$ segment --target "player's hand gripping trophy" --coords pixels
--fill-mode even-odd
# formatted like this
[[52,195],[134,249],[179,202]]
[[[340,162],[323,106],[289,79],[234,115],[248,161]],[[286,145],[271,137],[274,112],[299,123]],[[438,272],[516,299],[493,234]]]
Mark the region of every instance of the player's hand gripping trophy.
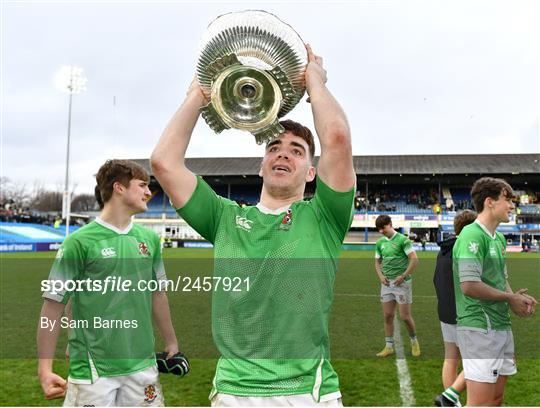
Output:
[[197,82],[209,103],[200,109],[206,122],[217,134],[229,127],[251,132],[259,145],[279,136],[284,130],[277,120],[292,110],[305,94],[305,74],[308,57],[306,47],[298,34],[288,25],[273,15],[263,11],[244,11],[226,14],[219,17],[210,24],[201,41],[197,66]]

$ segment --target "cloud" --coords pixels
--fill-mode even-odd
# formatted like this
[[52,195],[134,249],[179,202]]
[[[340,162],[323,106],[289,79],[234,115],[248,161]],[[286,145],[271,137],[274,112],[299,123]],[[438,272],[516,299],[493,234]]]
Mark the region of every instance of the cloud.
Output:
[[[540,27],[537,23],[538,5],[535,1],[508,2],[471,0],[446,2],[402,1],[315,3],[303,2],[289,3],[279,2],[257,3],[256,8],[269,10],[290,24],[323,56],[328,73],[328,85],[347,111],[353,134],[353,153],[359,154],[525,153],[540,152],[538,137],[539,90],[538,73]],[[92,176],[105,160],[112,157],[139,158],[148,157],[170,117],[181,103],[194,72],[198,41],[208,23],[221,13],[255,6],[250,3],[11,3],[3,4],[3,74],[2,173],[15,181],[30,183],[37,178],[53,185],[64,182],[68,96],[55,90],[53,77],[62,64],[83,66],[88,77],[88,92],[75,97],[73,103],[71,171],[79,191],[91,191],[94,183]],[[262,155],[262,150],[250,135],[235,130],[214,135],[201,120],[196,127],[188,153],[189,157],[236,156]],[[309,125],[313,125],[309,104],[303,102],[288,116]]]

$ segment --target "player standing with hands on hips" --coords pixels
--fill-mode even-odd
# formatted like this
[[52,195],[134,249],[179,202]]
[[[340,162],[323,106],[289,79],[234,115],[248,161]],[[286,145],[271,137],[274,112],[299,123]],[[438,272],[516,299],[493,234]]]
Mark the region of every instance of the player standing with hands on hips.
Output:
[[[342,109],[325,84],[327,79],[322,60],[307,46],[308,56],[305,78],[316,130],[321,146],[321,153],[317,171],[313,165],[315,146],[311,130],[291,120],[279,122],[287,129],[279,137],[267,143],[259,174],[263,180],[260,202],[255,206],[240,207],[234,202],[218,196],[203,179],[194,175],[185,165],[185,154],[201,108],[208,102],[196,80],[191,84],[184,102],[169,123],[151,157],[154,174],[170,198],[179,215],[204,237],[214,244],[215,267],[213,276],[231,276],[250,277],[250,288],[241,292],[213,291],[212,310],[213,337],[221,356],[217,366],[210,397],[213,406],[342,406],[338,378],[329,360],[328,318],[333,298],[333,285],[342,243],[351,223],[356,177],[353,167],[349,125]],[[303,201],[306,183],[316,179],[316,193],[310,201]]]
[[394,342],[394,321],[396,306],[398,306],[400,318],[404,321],[407,326],[410,338],[412,355],[417,358],[421,354],[419,342],[416,336],[414,319],[411,314],[412,294],[412,280],[411,276],[418,263],[418,259],[410,240],[402,234],[394,230],[391,218],[387,215],[379,215],[375,222],[377,230],[383,235],[376,243],[375,260],[375,268],[381,284],[381,292],[380,297],[383,311],[385,336],[385,347],[376,356],[381,357],[386,357],[395,353]]

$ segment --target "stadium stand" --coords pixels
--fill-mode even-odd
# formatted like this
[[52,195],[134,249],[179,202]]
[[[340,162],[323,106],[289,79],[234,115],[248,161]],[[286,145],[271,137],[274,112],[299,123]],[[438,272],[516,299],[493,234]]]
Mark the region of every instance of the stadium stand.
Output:
[[[500,154],[496,155],[422,155],[400,156],[354,156],[353,160],[357,177],[357,189],[355,201],[356,212],[349,238],[355,241],[371,241],[377,234],[372,225],[377,214],[387,213],[400,220],[402,227],[420,240],[425,237],[434,242],[443,233],[452,233],[452,218],[459,209],[472,208],[470,189],[473,182],[482,176],[503,177],[514,187],[517,193],[517,215],[512,225],[507,226],[505,232],[511,241],[520,240],[522,233],[540,237],[540,154]],[[211,186],[217,194],[235,201],[240,205],[252,205],[258,203],[262,182],[258,174],[261,162],[261,157],[242,157],[238,158],[188,158],[186,164],[194,173],[203,177]],[[201,239],[198,235],[178,217],[156,179],[151,177],[150,188],[153,193],[146,213],[137,215],[138,222],[144,223],[155,229],[160,235],[174,239]],[[50,217],[18,209],[8,202],[0,207],[0,220],[22,223],[52,223]],[[21,236],[5,228],[2,233],[3,242],[13,241]],[[316,183],[309,183],[306,188],[306,200],[313,195]],[[148,159],[136,160],[152,174]]]
[[519,207],[521,211],[521,214],[528,215],[540,215],[540,205],[538,204],[523,204],[519,206]]
[[[530,190],[528,185],[529,174],[540,174],[540,154],[511,154],[509,155],[423,155],[401,156],[354,156],[354,163],[358,178],[358,190],[355,202],[355,209],[359,212],[376,212],[418,214],[442,214],[472,207],[469,194],[471,183],[483,175],[503,177],[524,190]],[[202,176],[219,195],[232,199],[242,205],[252,205],[258,202],[261,185],[261,180],[258,176],[261,158],[255,157],[244,158],[187,158],[187,166],[195,173]],[[174,212],[155,179],[150,188],[156,191],[150,203],[148,214],[140,216],[145,218],[174,217]],[[134,160],[146,168],[151,173],[148,160]],[[536,207],[524,207],[525,213],[535,213]],[[313,186],[308,185],[307,196],[312,194]],[[531,196],[536,197],[533,191]]]
[[[386,213],[396,217],[406,231],[419,241],[425,238],[433,242],[440,238],[441,234],[453,232],[452,221],[456,211],[472,207],[470,188],[475,180],[486,175],[503,178],[528,197],[529,203],[536,203],[540,183],[532,183],[540,174],[540,154],[503,154],[499,155],[423,155],[401,156],[354,156],[353,160],[357,176],[357,190],[355,200],[355,218],[348,236],[349,243],[375,240],[378,234],[371,225],[378,214]],[[240,205],[252,205],[258,202],[262,181],[258,175],[261,157],[239,158],[187,158],[188,168],[205,179],[217,194],[235,201]],[[176,215],[166,199],[163,207],[163,192],[154,179],[150,187],[156,191],[149,213],[140,217],[161,218],[162,226],[155,219],[150,225],[159,233],[172,239],[192,239],[198,235]],[[509,242],[519,242],[522,233],[540,234],[540,217],[536,214],[537,206],[523,205],[524,214],[515,218],[512,225],[505,227]],[[306,199],[314,193],[314,182],[306,186]],[[141,164],[151,173],[148,160],[135,160]]]

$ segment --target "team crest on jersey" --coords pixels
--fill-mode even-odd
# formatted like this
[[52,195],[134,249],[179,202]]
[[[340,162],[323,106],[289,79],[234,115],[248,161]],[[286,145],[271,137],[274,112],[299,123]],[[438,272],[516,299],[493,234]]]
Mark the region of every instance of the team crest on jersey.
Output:
[[138,246],[140,255],[144,256],[146,257],[150,255],[147,245],[143,242],[139,242]]
[[289,208],[283,218],[280,224],[279,229],[282,230],[289,230],[292,225],[292,216],[293,218],[292,210]]
[[244,217],[236,216],[235,220],[236,224],[236,227],[244,230],[250,232],[252,228],[253,221],[249,220],[248,219]]
[[468,249],[471,253],[476,254],[478,253],[479,244],[477,242],[473,241],[471,241],[468,246]]
[[151,403],[156,399],[157,395],[156,389],[154,385],[152,384],[145,386],[144,392],[145,396],[145,400],[144,401],[148,403]]

